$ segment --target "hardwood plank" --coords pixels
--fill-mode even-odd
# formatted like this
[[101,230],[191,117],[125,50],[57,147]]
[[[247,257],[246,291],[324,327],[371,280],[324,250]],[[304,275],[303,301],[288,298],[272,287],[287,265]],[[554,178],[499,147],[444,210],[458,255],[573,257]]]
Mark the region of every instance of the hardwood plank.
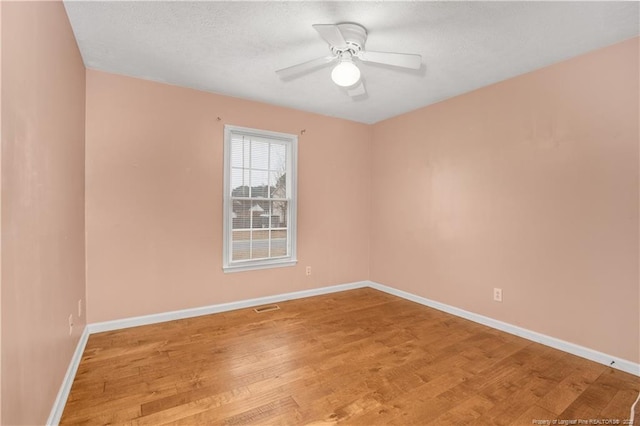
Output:
[[553,420],[557,420],[557,417],[555,413],[548,411],[548,410],[537,405],[535,405],[530,407],[510,424],[514,426],[520,425],[551,424]]
[[[598,419],[600,411],[603,410],[608,406],[619,390],[617,385],[606,380],[600,380],[606,373],[602,374],[579,395],[559,416],[559,418],[566,419]],[[617,413],[618,418],[626,418],[626,413]]]
[[533,420],[614,418],[627,419],[630,406],[640,390],[637,377],[368,288],[279,303],[281,310],[261,313],[248,309],[90,335],[60,424],[124,424],[129,425],[192,424],[374,425],[532,424]]
[[431,421],[427,423],[437,425],[441,424],[458,425],[477,424],[481,423],[480,417],[486,412],[494,407],[494,404],[486,398],[479,395],[475,395],[461,403],[456,405],[455,407]]
[[587,369],[577,369],[570,374],[564,379],[553,389],[549,392],[539,401],[538,405],[552,413],[556,416],[561,413],[582,394],[591,383],[593,383],[606,367],[597,365]]

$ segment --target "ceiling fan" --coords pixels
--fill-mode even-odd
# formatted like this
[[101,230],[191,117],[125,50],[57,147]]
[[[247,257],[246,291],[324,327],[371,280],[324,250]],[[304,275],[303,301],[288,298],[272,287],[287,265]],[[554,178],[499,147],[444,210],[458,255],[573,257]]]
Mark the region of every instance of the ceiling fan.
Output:
[[367,30],[362,26],[355,23],[342,23],[340,24],[316,24],[312,26],[328,44],[331,51],[330,55],[275,71],[282,79],[289,79],[309,71],[328,65],[337,61],[338,63],[332,71],[331,76],[334,83],[347,89],[348,96],[357,96],[364,95],[366,91],[361,79],[361,73],[354,60],[390,65],[403,68],[414,69],[420,69],[422,59],[420,55],[413,54],[367,51],[363,49],[367,38]]

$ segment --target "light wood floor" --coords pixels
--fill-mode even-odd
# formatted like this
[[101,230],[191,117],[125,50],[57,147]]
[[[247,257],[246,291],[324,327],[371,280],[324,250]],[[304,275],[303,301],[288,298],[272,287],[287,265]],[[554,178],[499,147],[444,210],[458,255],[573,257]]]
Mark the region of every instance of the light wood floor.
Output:
[[535,420],[578,420],[613,419],[623,423],[629,416],[629,410],[640,389],[640,378],[368,288],[280,303],[281,310],[261,313],[248,309],[91,335],[81,362],[60,424],[122,424],[141,425],[180,424],[283,424],[432,425],[535,424]]

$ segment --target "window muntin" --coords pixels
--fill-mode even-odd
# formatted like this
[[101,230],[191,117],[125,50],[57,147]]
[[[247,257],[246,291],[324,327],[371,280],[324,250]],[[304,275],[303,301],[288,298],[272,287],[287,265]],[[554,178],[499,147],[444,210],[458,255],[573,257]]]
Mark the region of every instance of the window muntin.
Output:
[[225,126],[224,240],[223,247],[223,267],[225,271],[255,269],[261,268],[293,265],[296,261],[295,245],[296,203],[295,197],[297,146],[297,136],[273,132],[230,126]]

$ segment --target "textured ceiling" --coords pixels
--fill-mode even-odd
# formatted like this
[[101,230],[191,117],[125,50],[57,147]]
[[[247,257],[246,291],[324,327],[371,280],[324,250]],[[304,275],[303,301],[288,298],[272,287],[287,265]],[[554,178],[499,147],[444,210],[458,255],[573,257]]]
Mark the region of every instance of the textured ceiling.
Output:
[[[366,123],[372,123],[524,73],[639,35],[639,2],[263,2],[197,2],[175,1],[114,2],[94,1],[66,1],[65,5],[86,67],[304,110]],[[276,70],[329,54],[328,46],[311,26],[317,23],[330,24],[355,21],[367,28],[369,34],[366,46],[368,50],[415,53],[423,56],[423,67],[415,72],[386,66],[359,63],[368,94],[362,99],[352,99],[330,80],[330,66],[285,82],[275,74]]]

